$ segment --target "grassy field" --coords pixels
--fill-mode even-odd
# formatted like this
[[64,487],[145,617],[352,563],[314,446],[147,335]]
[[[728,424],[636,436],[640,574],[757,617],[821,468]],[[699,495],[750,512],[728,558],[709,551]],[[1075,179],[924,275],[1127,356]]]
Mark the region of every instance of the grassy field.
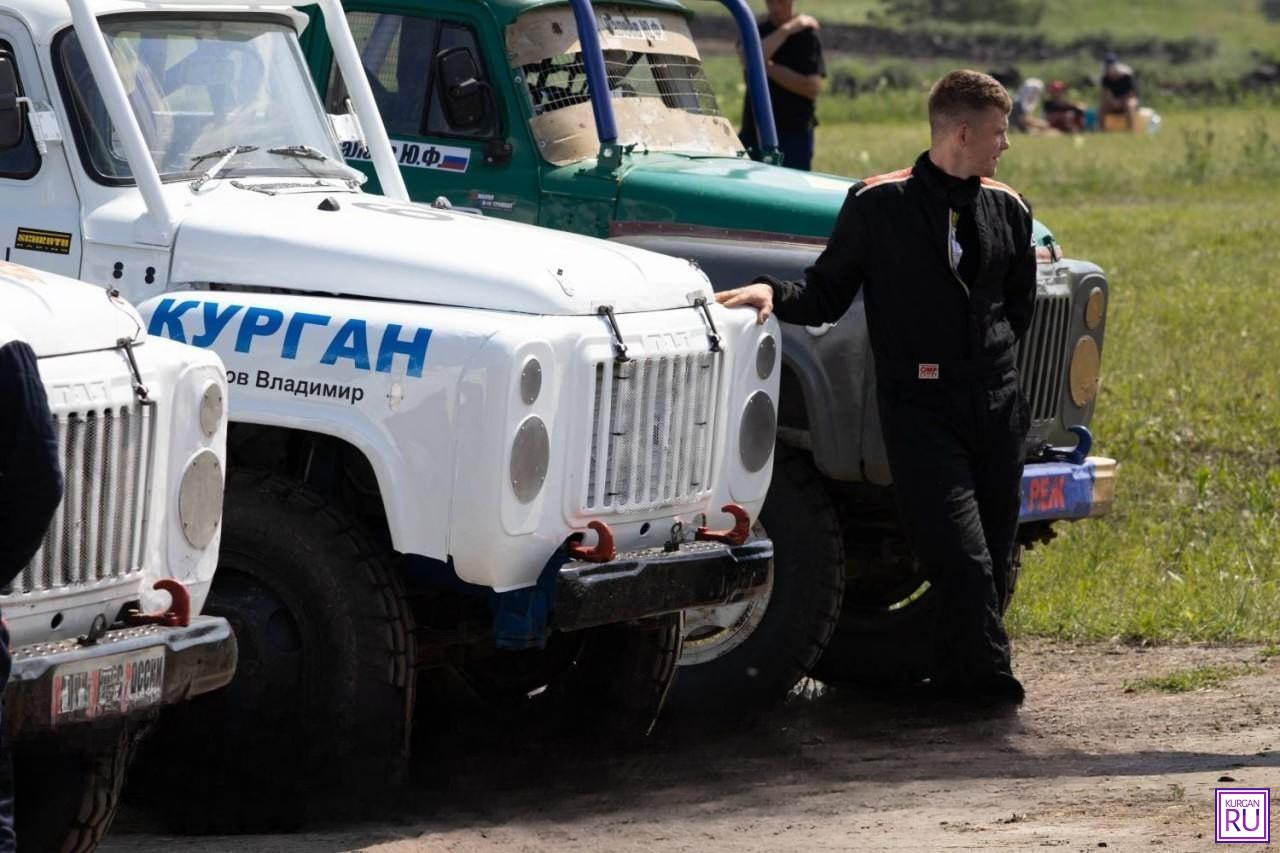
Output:
[[[1262,12],[1267,0],[1123,0],[1050,0],[1039,23],[1028,30],[1061,39],[1104,33],[1123,39],[1151,36],[1167,39],[1210,36],[1227,49],[1256,49],[1274,52],[1280,40],[1280,20],[1266,17]],[[796,0],[796,11],[811,14],[821,22],[855,24],[868,22],[884,5],[878,0]],[[686,4],[698,14],[717,15],[727,14],[719,2],[691,0]],[[749,4],[758,15],[764,15],[764,0],[749,0]],[[973,26],[991,28],[991,24],[976,21]]]
[[[1062,526],[1060,539],[1029,554],[1009,620],[1013,631],[1080,638],[1126,637],[1159,640],[1272,640],[1280,635],[1280,341],[1280,123],[1275,114],[1260,109],[1167,114],[1163,132],[1153,136],[1017,137],[998,175],[1022,191],[1071,256],[1093,260],[1107,271],[1112,288],[1104,353],[1104,381],[1094,425],[1096,452],[1121,459],[1118,507],[1107,519]],[[819,130],[817,168],[841,175],[868,175],[907,165],[928,142],[922,125],[826,123]]]
[[[871,52],[839,53],[827,48],[829,81],[858,89],[859,97],[831,94],[820,101],[821,121],[905,121],[919,114],[920,95],[944,72],[959,67],[989,68],[1014,66],[1022,76],[1066,80],[1076,87],[1071,97],[1091,104],[1096,98],[1096,84],[1103,45],[1118,47],[1137,73],[1144,103],[1162,111],[1191,103],[1235,104],[1242,98],[1265,98],[1275,108],[1280,91],[1247,92],[1243,79],[1280,55],[1280,0],[1215,0],[1207,3],[1194,0],[1131,0],[1122,4],[1100,0],[1054,0],[1036,26],[1007,27],[980,20],[964,24],[877,20],[883,26],[925,29],[943,34],[968,34],[976,39],[958,39],[957,44],[969,44],[968,50],[923,58]],[[825,23],[866,23],[883,5],[876,0],[798,0],[797,9],[811,12]],[[723,105],[727,114],[737,114],[741,105],[741,73],[736,59],[720,44],[703,57],[718,91],[729,93]],[[1052,52],[1052,58],[996,59],[984,54],[982,38],[1016,37],[1025,41],[1031,54],[1039,40],[1058,45],[1077,45],[1070,50]],[[1199,46],[1190,58],[1177,61],[1152,46],[1192,40]],[[699,14],[724,14],[719,3],[697,2],[688,5]],[[762,1],[752,7],[763,13]]]

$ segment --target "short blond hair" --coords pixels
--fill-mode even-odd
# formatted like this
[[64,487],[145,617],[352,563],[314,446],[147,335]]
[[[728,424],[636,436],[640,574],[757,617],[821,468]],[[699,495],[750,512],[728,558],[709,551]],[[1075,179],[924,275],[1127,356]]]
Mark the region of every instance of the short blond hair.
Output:
[[931,88],[928,100],[928,113],[931,131],[938,132],[989,107],[996,107],[1006,114],[1011,111],[1012,101],[1004,86],[988,74],[968,69],[951,71],[938,80]]

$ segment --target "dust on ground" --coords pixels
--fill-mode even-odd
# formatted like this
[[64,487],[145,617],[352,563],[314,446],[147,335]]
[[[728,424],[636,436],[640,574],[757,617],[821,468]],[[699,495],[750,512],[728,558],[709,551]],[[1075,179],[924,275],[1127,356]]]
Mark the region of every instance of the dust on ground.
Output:
[[[1017,850],[1212,850],[1214,787],[1271,787],[1280,794],[1280,663],[1257,645],[1144,647],[1024,640],[1015,644],[1015,667],[1029,693],[1019,714],[1001,719],[949,715],[911,701],[872,701],[832,689],[816,699],[797,699],[738,731],[709,733],[671,719],[643,748],[612,750],[562,743],[485,750],[441,767],[436,780],[409,792],[374,820],[321,826],[293,835],[179,839],[158,833],[140,816],[125,811],[102,851],[190,851],[257,850],[269,853],[540,851]],[[1243,674],[1211,689],[1176,694],[1126,689],[1133,681],[1204,666],[1229,667]]]

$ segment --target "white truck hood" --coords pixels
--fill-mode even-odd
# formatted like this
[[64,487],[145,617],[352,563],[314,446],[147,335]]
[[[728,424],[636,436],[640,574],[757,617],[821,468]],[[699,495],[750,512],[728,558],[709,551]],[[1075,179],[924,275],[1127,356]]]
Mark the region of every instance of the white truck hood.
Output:
[[120,298],[112,298],[102,288],[15,264],[0,261],[0,344],[20,339],[30,345],[39,358],[114,348],[123,337],[140,343],[145,337],[145,327],[134,309]]
[[685,261],[600,240],[360,193],[284,190],[272,195],[225,183],[198,196],[182,215],[175,239],[170,281],[176,283],[216,282],[546,315],[593,315],[605,303],[619,313],[660,310],[689,306],[692,297],[713,295],[705,275]]

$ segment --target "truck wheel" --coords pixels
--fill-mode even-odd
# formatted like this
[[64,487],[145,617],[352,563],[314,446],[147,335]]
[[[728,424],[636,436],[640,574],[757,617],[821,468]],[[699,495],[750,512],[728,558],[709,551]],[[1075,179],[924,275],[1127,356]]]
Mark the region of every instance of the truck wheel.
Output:
[[[867,566],[846,586],[846,598],[835,633],[815,671],[815,676],[827,683],[867,689],[903,689],[919,683],[930,675],[936,599],[926,577],[909,557],[904,556],[895,560],[883,560]],[[1022,548],[1019,544],[1015,550],[1002,611],[1007,611],[1018,578]]]
[[219,564],[204,612],[229,619],[240,649],[236,675],[226,688],[169,708],[144,746],[145,798],[163,809],[164,818],[178,831],[202,833],[277,831],[298,827],[312,813],[336,804],[323,795],[340,796],[346,804],[400,783],[406,768],[411,634],[401,589],[385,553],[347,515],[310,489],[282,477],[247,471],[231,471]]
[[760,516],[760,523],[774,542],[775,554],[765,595],[751,601],[712,608],[700,608],[686,612],[684,647],[670,705],[676,712],[702,715],[733,716],[770,707],[783,699],[793,686],[812,669],[830,638],[837,620],[844,587],[844,550],[839,522],[819,475],[805,454],[784,445],[777,445],[773,480]]
[[95,733],[91,743],[70,743],[51,737],[42,737],[17,744],[13,751],[15,806],[15,829],[20,853],[87,853],[96,849],[114,819],[135,740],[132,730],[122,729],[116,732]]
[[524,738],[532,729],[545,732],[629,738],[646,736],[667,698],[680,652],[681,619],[678,613],[630,623],[552,634],[544,650],[490,651],[435,673],[433,686],[455,716],[457,725],[480,736],[497,733]]

